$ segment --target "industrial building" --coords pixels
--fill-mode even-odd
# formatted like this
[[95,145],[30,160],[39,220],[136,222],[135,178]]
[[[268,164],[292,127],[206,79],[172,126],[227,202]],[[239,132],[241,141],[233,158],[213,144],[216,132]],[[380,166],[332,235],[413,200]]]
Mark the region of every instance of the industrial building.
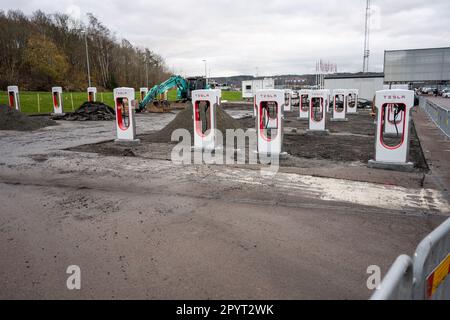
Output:
[[450,82],[450,47],[444,48],[435,48],[421,49],[385,51],[384,60],[384,69],[385,83],[389,84],[396,83],[408,83],[412,87],[418,87],[423,84],[436,85],[444,85]]
[[440,87],[447,86],[450,82],[450,47],[445,48],[412,49],[408,50],[389,50],[385,51],[384,60],[384,73],[368,73],[337,75],[330,75],[325,77],[325,89],[333,90],[336,89],[347,89],[354,88],[359,89],[360,97],[368,100],[372,100],[376,91],[389,88],[418,88],[426,85],[436,87]]
[[374,96],[376,91],[383,89],[384,79],[384,73],[361,73],[359,74],[335,75],[330,75],[325,77],[324,81],[325,85],[324,84],[324,88],[332,91],[336,89],[359,89],[359,97],[363,99],[372,100]]

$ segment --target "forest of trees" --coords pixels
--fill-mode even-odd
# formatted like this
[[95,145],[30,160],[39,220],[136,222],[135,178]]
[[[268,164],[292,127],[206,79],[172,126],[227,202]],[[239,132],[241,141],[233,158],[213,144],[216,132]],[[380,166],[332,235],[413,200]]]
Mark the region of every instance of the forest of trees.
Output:
[[10,11],[6,13],[0,9],[0,89],[5,90],[7,85],[19,85],[21,90],[48,90],[53,86],[61,86],[66,90],[76,91],[85,90],[88,84],[85,42],[85,33],[87,29],[87,37],[92,85],[102,89],[110,89],[121,86],[125,86],[138,88],[147,84],[147,75],[150,86],[165,80],[170,74],[162,57],[146,48],[142,49],[135,47],[125,39],[118,41],[109,29],[105,26],[92,14],[88,15],[89,21],[87,25],[62,13],[47,14],[39,10],[28,17],[20,11]]

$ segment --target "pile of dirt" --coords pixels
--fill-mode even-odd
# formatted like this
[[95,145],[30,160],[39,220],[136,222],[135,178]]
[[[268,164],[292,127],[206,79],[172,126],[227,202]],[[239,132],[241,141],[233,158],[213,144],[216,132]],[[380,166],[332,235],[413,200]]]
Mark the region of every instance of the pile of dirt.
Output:
[[[154,142],[171,142],[171,136],[173,132],[177,129],[185,129],[189,131],[192,138],[194,133],[193,122],[193,108],[192,103],[188,103],[185,109],[177,114],[177,116],[165,127],[159,131],[148,135],[149,141]],[[225,137],[226,129],[246,129],[240,122],[232,117],[225,111],[220,107],[216,109],[216,123],[217,129],[221,131]]]
[[31,117],[24,114],[8,106],[4,105],[0,105],[0,130],[8,130],[27,131],[31,131],[39,129],[44,127],[56,125],[58,124],[55,121],[51,120],[46,117]]
[[85,102],[74,112],[63,115],[56,115],[51,118],[55,120],[80,121],[111,121],[115,119],[115,110],[109,106],[103,103],[97,102]]

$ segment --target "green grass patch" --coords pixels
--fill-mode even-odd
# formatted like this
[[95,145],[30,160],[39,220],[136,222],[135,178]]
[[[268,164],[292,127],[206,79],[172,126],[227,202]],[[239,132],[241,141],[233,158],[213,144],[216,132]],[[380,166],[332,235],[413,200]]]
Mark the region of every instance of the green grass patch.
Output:
[[[20,100],[21,110],[24,113],[49,113],[53,112],[52,93],[48,92],[21,91],[19,96]],[[75,110],[85,102],[87,101],[87,92],[63,92],[63,107],[64,111],[69,112]],[[113,107],[114,103],[113,92],[97,92],[97,101],[102,102]],[[229,91],[222,91],[222,100],[234,101],[238,101],[242,100],[241,92]],[[8,96],[6,92],[0,92],[0,104],[8,105]],[[175,90],[168,90],[168,97],[169,101],[176,101],[177,91]],[[136,99],[139,100],[139,91],[136,91]]]
[[[49,113],[53,112],[52,92],[43,92],[21,91],[19,96],[22,113]],[[75,110],[85,102],[87,101],[87,92],[63,92],[63,110],[69,112]],[[113,106],[113,92],[104,92],[102,93],[97,93],[97,101]],[[8,104],[8,97],[7,93],[3,92],[0,95],[0,104]]]
[[233,101],[242,101],[242,93],[238,91],[222,91],[222,100]]

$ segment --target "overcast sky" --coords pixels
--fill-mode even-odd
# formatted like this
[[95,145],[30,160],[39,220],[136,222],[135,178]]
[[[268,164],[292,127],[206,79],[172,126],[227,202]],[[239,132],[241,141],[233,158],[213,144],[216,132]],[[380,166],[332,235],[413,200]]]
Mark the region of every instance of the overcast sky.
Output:
[[[19,9],[28,14],[40,9],[48,13],[59,11],[68,13],[85,21],[86,12],[92,12],[120,38],[126,38],[135,45],[149,48],[165,57],[168,66],[177,73],[187,76],[204,74],[203,58],[207,60],[208,71],[211,76],[226,76],[243,74],[266,75],[314,73],[316,59],[337,63],[339,72],[361,72],[363,60],[364,26],[366,0],[306,0],[167,0],[163,1],[149,0],[113,0],[109,1],[77,0],[0,0],[2,10]],[[384,50],[450,46],[450,0],[425,1],[421,0],[372,0],[372,11],[370,71],[382,71]]]

